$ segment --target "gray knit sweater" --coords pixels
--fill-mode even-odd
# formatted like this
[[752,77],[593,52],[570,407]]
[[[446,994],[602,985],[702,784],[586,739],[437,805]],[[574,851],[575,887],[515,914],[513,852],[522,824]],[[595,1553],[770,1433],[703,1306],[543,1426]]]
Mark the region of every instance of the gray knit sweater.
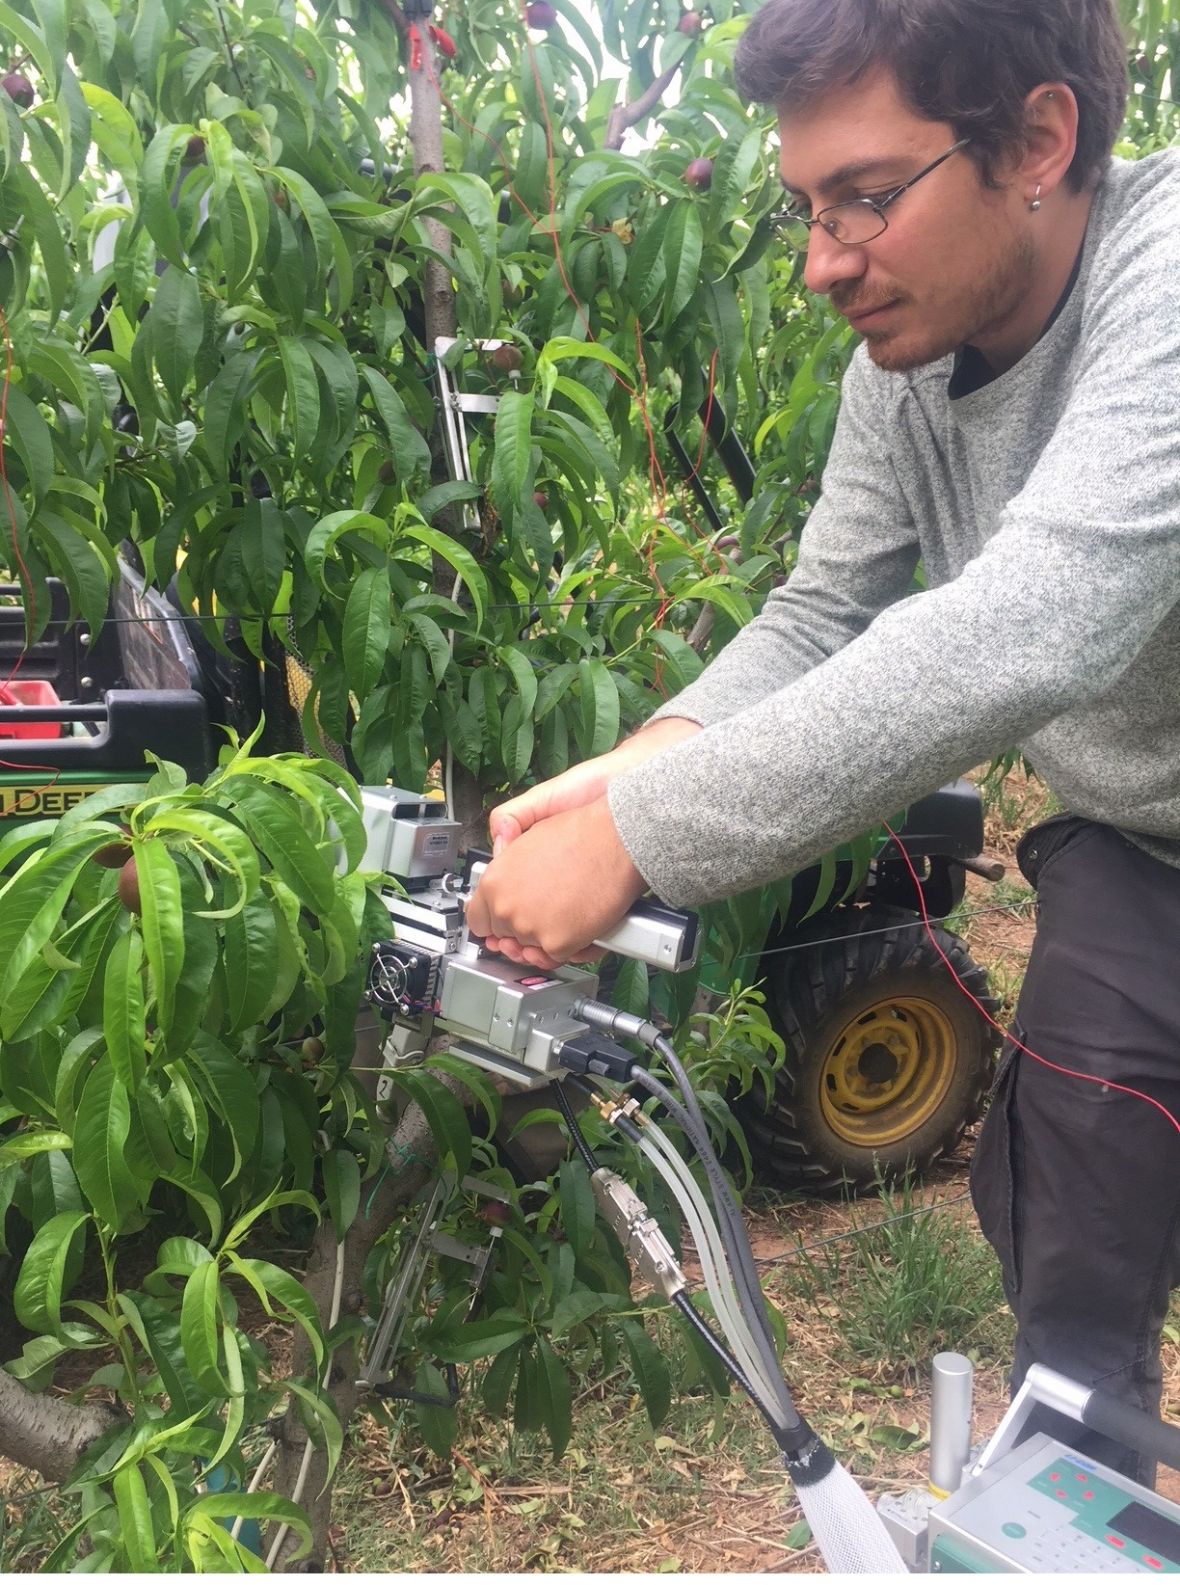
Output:
[[[609,803],[625,847],[653,890],[671,904],[694,905],[782,877],[998,752],[1019,745],[1069,810],[1120,827],[1146,851],[1180,866],[1180,150],[1130,163],[1116,160],[1095,195],[1076,284],[1051,328],[1010,371],[967,396],[949,398],[950,357],[904,375],[878,371],[859,348],[845,377],[841,413],[819,501],[805,527],[796,572],[695,683],[657,713],[697,720],[706,730],[614,780]],[[910,594],[919,555],[931,587]]]

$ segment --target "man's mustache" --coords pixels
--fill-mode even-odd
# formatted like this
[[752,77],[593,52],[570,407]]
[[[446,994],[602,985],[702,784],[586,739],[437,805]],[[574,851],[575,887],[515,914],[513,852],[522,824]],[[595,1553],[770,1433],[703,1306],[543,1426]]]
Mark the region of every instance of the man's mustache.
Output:
[[900,303],[904,300],[898,292],[890,296],[860,296],[853,292],[842,292],[836,287],[828,295],[833,308],[846,317],[870,312],[880,308]]

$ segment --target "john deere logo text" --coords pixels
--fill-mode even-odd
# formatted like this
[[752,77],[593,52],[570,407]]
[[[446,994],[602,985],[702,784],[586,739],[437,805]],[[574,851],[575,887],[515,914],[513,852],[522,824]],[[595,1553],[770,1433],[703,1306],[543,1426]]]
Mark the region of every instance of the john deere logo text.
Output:
[[0,786],[0,819],[61,816],[89,795],[101,790],[106,783],[39,786]]

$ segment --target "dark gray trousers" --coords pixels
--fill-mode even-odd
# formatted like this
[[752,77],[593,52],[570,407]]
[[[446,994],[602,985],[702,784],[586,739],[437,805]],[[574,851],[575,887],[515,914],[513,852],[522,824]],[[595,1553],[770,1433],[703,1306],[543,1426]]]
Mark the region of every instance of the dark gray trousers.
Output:
[[[1035,1361],[1157,1414],[1161,1390],[1160,1341],[1171,1289],[1180,1282],[1180,1132],[1155,1106],[1110,1087],[1117,1083],[1147,1093],[1180,1122],[1180,870],[1147,856],[1112,828],[1063,814],[1029,831],[1017,852],[1021,870],[1038,892],[1038,930],[1011,1032],[1040,1057],[1110,1083],[1091,1083],[1054,1072],[1007,1044],[972,1166],[972,1192],[982,1229],[1000,1258],[1006,1294],[1018,1324],[1013,1390]],[[1140,1480],[1154,1480],[1151,1464],[1047,1411],[1033,1425]]]

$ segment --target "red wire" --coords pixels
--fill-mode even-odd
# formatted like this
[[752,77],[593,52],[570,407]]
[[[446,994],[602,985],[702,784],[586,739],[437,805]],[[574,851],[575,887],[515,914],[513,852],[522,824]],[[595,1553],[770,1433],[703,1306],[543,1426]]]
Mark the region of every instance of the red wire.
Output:
[[899,837],[886,822],[882,822],[903,860],[914,882],[922,919],[933,946],[943,961],[957,986],[991,1026],[997,1030],[1017,1049],[1052,1071],[1126,1094],[1146,1102],[1162,1114],[1176,1131],[1180,1134],[1180,1121],[1160,1102],[1150,1095],[1136,1089],[1055,1063],[1038,1054],[1001,1026],[963,982],[936,937],[928,912],[919,875]]

